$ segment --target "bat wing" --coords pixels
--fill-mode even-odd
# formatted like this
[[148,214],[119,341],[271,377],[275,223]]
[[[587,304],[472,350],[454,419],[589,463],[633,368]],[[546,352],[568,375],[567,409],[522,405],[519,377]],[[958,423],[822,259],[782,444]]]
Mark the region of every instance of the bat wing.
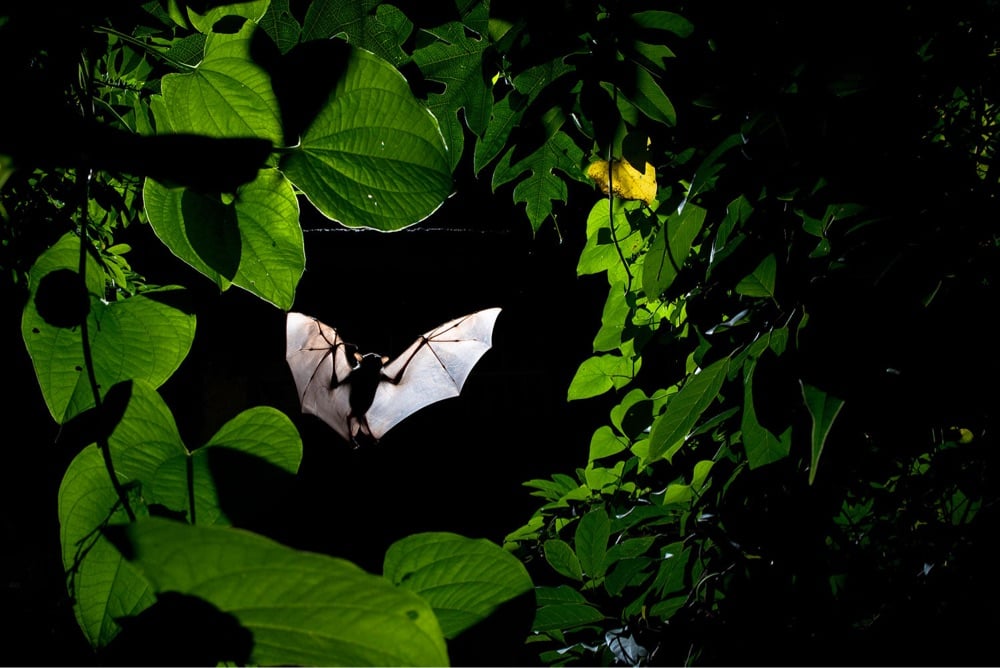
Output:
[[471,370],[492,345],[493,328],[501,308],[491,308],[449,321],[423,335],[398,357],[382,369],[383,379],[379,384],[372,403],[365,416],[372,434],[377,440],[392,427],[416,411],[432,403],[448,398],[458,396]]
[[344,348],[346,344],[335,329],[301,313],[289,312],[286,321],[286,357],[296,385],[303,413],[316,415],[328,424],[347,440],[351,440],[349,421],[350,411],[350,385],[345,382],[352,370]]

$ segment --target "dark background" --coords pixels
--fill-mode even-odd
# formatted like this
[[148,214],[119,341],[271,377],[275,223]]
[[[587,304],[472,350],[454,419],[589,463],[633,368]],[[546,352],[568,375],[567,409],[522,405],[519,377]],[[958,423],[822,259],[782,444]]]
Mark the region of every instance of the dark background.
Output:
[[[590,354],[608,284],[603,277],[576,277],[575,265],[584,240],[585,211],[565,212],[561,239],[551,223],[535,237],[522,211],[494,205],[487,184],[471,178],[434,215],[413,228],[393,234],[343,230],[302,203],[307,263],[293,309],[320,318],[363,350],[396,356],[419,334],[447,320],[483,308],[502,306],[491,349],[473,370],[460,397],[433,404],[395,426],[376,446],[354,449],[318,418],[300,413],[293,381],[285,361],[285,312],[234,287],[224,293],[170,254],[146,226],[131,226],[122,239],[133,247],[129,262],[152,284],[176,282],[188,287],[198,324],[192,350],[176,374],[160,389],[190,450],[202,445],[227,421],[245,409],[265,404],[286,412],[299,429],[305,450],[299,473],[292,479],[249,473],[242,484],[228,490],[234,506],[252,509],[231,517],[236,525],[260,532],[291,546],[346,558],[378,574],[386,548],[397,539],[420,531],[449,531],[502,543],[505,535],[525,523],[538,505],[522,482],[586,463],[590,434],[607,418],[608,401],[566,403],[566,391],[578,365]],[[8,394],[4,404],[6,474],[2,488],[4,548],[2,554],[5,662],[55,665],[118,661],[121,654],[94,655],[77,627],[65,589],[60,555],[57,507],[58,486],[70,461],[83,446],[71,424],[60,429],[48,414],[20,335],[19,308],[6,308],[0,328],[7,352]]]

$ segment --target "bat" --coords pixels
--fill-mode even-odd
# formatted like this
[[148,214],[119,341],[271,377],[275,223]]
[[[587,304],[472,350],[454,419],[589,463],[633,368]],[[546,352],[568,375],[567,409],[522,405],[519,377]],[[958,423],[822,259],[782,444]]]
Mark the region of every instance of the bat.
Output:
[[444,399],[458,396],[472,368],[491,347],[493,328],[501,308],[489,308],[449,321],[421,335],[401,354],[393,360],[375,353],[360,354],[358,347],[345,341],[336,329],[302,313],[289,312],[286,321],[286,358],[295,381],[303,413],[316,415],[356,447],[364,443],[376,443],[391,428],[421,408]]

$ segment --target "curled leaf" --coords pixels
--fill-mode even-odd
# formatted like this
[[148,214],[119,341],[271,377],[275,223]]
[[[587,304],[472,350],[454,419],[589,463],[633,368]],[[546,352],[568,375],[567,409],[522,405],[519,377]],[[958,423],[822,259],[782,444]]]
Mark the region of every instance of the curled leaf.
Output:
[[598,160],[590,164],[587,170],[587,175],[600,189],[604,194],[608,194],[609,181],[614,195],[622,199],[642,201],[651,206],[657,194],[657,186],[654,166],[647,162],[645,166],[645,170],[642,174],[624,158],[612,160],[611,165],[611,175],[609,180],[609,162],[604,160]]

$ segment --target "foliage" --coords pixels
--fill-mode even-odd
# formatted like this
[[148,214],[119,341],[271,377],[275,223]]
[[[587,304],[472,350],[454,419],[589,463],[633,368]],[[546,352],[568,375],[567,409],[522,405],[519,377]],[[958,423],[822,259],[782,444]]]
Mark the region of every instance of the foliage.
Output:
[[[177,370],[193,345],[196,319],[182,286],[151,286],[125,262],[114,235],[125,225],[144,221],[176,256],[225,290],[233,284],[285,310],[291,306],[305,263],[298,196],[344,225],[390,231],[412,225],[433,212],[451,191],[453,160],[435,118],[392,65],[360,47],[329,38],[345,29],[380,41],[386,34],[330,17],[318,1],[299,23],[286,4],[257,1],[196,11],[177,3],[146,3],[137,14],[78,10],[79,27],[56,49],[45,39],[7,39],[45,25],[45,18],[25,11],[4,17],[2,38],[21,85],[37,85],[56,105],[51,117],[32,118],[27,110],[17,110],[28,131],[53,137],[48,152],[20,144],[8,125],[0,136],[4,178],[5,270],[27,292],[21,329],[45,401],[55,422],[77,426],[93,441],[70,462],[59,490],[62,555],[77,621],[88,642],[98,651],[110,646],[123,630],[174,601],[200,599],[244,631],[230,638],[220,634],[209,660],[275,664],[447,664],[447,643],[513,599],[532,593],[524,566],[496,545],[449,534],[417,534],[391,547],[384,577],[370,574],[343,560],[295,550],[231,526],[231,514],[252,512],[262,489],[275,490],[300,468],[302,441],[288,417],[269,406],[245,409],[201,447],[187,448],[157,388]],[[327,65],[318,79],[307,61],[321,56]],[[23,261],[37,245],[43,248],[32,264]],[[60,123],[68,123],[78,134],[60,134]],[[442,60],[429,58],[428,75]],[[386,22],[402,14],[379,12]],[[434,555],[443,544],[448,558]]]
[[[996,617],[980,616],[977,542],[996,526],[992,410],[999,396],[978,381],[997,370],[993,358],[958,359],[988,350],[985,335],[964,326],[995,301],[998,106],[996,8],[990,1],[930,10],[903,3],[805,11],[790,1],[740,8],[718,3],[670,3],[668,9],[601,1],[510,8],[462,0],[439,14],[369,0],[259,1],[205,8],[170,0],[129,14],[84,8],[46,32],[44,18],[24,9],[0,22],[0,54],[48,111],[41,115],[15,105],[13,122],[0,129],[4,274],[26,293],[21,332],[55,422],[88,421],[92,442],[69,465],[59,495],[63,556],[79,625],[94,648],[107,647],[126,618],[145,615],[175,594],[199,598],[253,632],[210,659],[262,663],[446,663],[446,643],[533,588],[537,606],[529,644],[546,664],[855,662],[856,652],[895,646],[893,661],[955,662],[954,655],[898,650],[903,629],[988,628]],[[115,236],[127,225],[148,222],[166,248],[224,290],[233,284],[282,309],[290,308],[305,265],[298,196],[344,226],[396,231],[430,216],[451,191],[453,171],[470,166],[477,176],[490,168],[493,191],[508,188],[534,232],[557,222],[569,200],[592,198],[577,273],[608,285],[592,348],[568,387],[568,401],[614,400],[607,423],[594,430],[585,466],[525,483],[541,501],[537,511],[499,547],[448,533],[417,534],[392,545],[381,578],[330,557],[300,552],[230,526],[228,509],[254,501],[225,495],[224,478],[296,472],[302,444],[285,416],[266,408],[247,409],[200,449],[186,447],[156,390],[186,357],[196,326],[179,286],[150,286],[127,262]],[[310,613],[295,626],[284,621],[301,602]],[[26,145],[21,134],[48,138],[43,146]]]

